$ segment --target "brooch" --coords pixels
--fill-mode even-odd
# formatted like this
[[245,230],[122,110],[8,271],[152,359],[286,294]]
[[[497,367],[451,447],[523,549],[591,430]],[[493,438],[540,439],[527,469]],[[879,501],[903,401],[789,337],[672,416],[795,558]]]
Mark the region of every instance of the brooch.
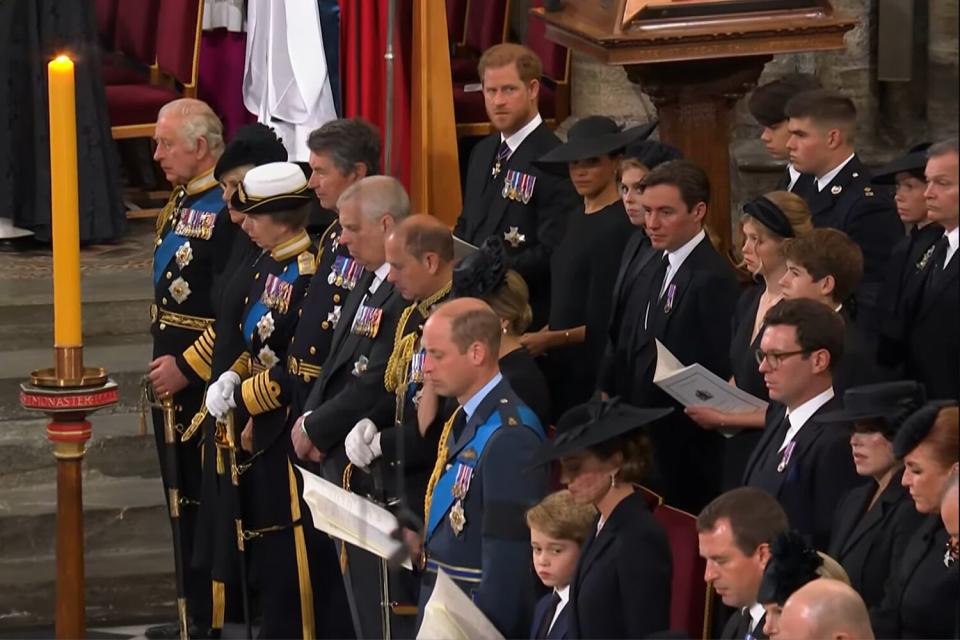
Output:
[[504,239],[511,247],[515,249],[525,242],[525,234],[519,233],[519,228],[515,226],[511,226],[508,231],[504,233]]
[[189,285],[182,277],[177,277],[170,285],[168,289],[171,295],[177,303],[182,304],[189,296],[191,292]]

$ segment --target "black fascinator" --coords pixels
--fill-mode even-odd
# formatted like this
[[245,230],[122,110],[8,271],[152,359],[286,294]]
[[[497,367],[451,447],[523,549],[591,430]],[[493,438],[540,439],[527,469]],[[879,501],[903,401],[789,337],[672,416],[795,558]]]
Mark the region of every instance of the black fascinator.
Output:
[[454,269],[452,281],[452,291],[454,297],[466,297],[485,298],[503,284],[507,272],[505,249],[503,242],[499,237],[489,237],[482,244],[478,250],[466,256],[458,262]]
[[779,535],[770,546],[771,556],[766,566],[758,592],[758,602],[762,604],[775,603],[782,606],[789,596],[806,584],[818,577],[817,571],[824,562],[816,550],[810,546],[802,535],[795,531],[788,531]]

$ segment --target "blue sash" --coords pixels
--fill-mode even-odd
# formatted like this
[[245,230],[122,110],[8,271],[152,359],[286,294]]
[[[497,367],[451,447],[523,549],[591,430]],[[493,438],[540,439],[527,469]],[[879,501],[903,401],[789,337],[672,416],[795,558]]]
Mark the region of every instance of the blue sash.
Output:
[[[262,294],[255,304],[251,306],[243,322],[243,336],[248,347],[252,349],[253,335],[260,320],[269,310],[267,306],[262,300]],[[286,271],[275,277],[291,285],[300,276],[298,260],[292,259],[288,265]],[[266,281],[264,281],[264,287],[266,287]]]
[[[189,240],[175,233],[175,225],[172,220],[169,229],[155,253],[154,257],[153,272],[154,284],[159,283],[164,271],[179,249]],[[218,213],[224,208],[221,189],[217,186],[189,205],[191,209],[214,213]],[[180,208],[187,206],[184,201]]]
[[[430,538],[454,502],[453,486],[462,466],[475,468],[482,456],[483,451],[492,436],[502,425],[500,410],[495,409],[486,422],[477,428],[475,435],[462,449],[455,462],[441,475],[434,488],[428,519],[426,539]],[[527,406],[520,405],[515,408],[523,426],[532,430],[540,440],[545,439],[545,434],[538,418]],[[476,453],[464,459],[463,452],[469,449]]]

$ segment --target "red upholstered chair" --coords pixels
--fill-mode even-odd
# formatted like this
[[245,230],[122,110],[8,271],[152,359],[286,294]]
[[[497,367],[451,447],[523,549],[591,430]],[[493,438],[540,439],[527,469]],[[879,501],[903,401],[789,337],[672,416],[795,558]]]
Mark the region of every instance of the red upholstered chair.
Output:
[[479,82],[477,64],[481,53],[492,46],[506,41],[508,32],[511,0],[467,0],[466,5],[466,17],[464,43],[451,59],[451,76],[454,84]]
[[452,51],[465,45],[465,27],[467,11],[469,0],[445,0],[445,4],[448,32],[448,37]]
[[672,631],[682,631],[690,638],[710,638],[712,591],[704,581],[705,562],[699,555],[698,535],[695,516],[664,504],[660,496],[643,487],[639,487],[646,498],[654,516],[666,531],[670,545],[673,564],[670,623]]
[[[112,0],[115,6],[114,29],[111,54],[103,57],[102,74],[105,85],[136,84],[151,82],[152,68],[156,60],[157,23],[160,0]],[[101,11],[99,6],[109,4],[110,0],[97,0],[99,18]]]
[[[545,22],[539,14],[531,13],[528,21],[526,37],[526,45],[540,57],[543,67],[543,77],[540,94],[540,113],[549,127],[555,128],[570,115],[570,53],[568,49],[547,39],[545,33]],[[533,8],[542,6],[542,0],[535,0],[532,4]]]
[[181,97],[194,97],[196,93],[197,73],[202,13],[202,0],[160,0],[155,26],[156,52],[156,65],[159,79],[157,83],[143,83],[106,86],[106,94],[114,139],[153,137],[159,110],[166,103]]

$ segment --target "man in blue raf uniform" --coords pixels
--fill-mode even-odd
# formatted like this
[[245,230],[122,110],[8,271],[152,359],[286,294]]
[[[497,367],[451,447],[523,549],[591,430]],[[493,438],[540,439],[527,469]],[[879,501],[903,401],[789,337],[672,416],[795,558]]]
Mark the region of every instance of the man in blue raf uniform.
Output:
[[479,142],[471,153],[467,170],[463,209],[454,230],[456,236],[478,246],[489,236],[501,237],[507,247],[508,267],[519,272],[529,286],[534,317],[532,326],[537,330],[546,324],[549,310],[550,274],[550,255],[563,237],[566,216],[581,205],[565,169],[559,176],[539,168],[531,163],[561,143],[537,112],[542,64],[534,52],[520,45],[507,43],[489,48],[480,59],[479,72],[482,79],[485,105],[490,122],[497,131]]
[[[151,307],[151,332],[154,339],[153,360],[150,364],[149,379],[158,398],[173,396],[176,424],[188,425],[202,403],[203,381],[188,380],[175,361],[213,321],[216,292],[220,289],[237,228],[231,222],[222,198],[222,191],[213,176],[214,167],[223,150],[222,124],[207,104],[196,99],[180,99],[165,105],[160,111],[157,124],[155,158],[175,189],[157,221],[157,235],[153,267],[154,303]],[[195,506],[200,494],[201,470],[200,450],[193,442],[177,447],[179,478],[163,477],[164,487],[179,486],[181,507],[180,525],[183,541],[180,571],[184,577],[188,609],[198,622],[208,620],[210,612],[210,587],[208,577],[190,567],[196,514]],[[161,467],[167,475],[162,414],[158,409],[153,416]],[[165,627],[150,633],[154,638],[178,630]]]
[[530,629],[534,593],[528,534],[524,517],[525,511],[545,495],[547,477],[543,469],[529,469],[532,454],[544,440],[543,429],[533,412],[521,402],[499,371],[498,354],[501,329],[499,317],[481,300],[465,298],[442,304],[429,317],[423,331],[425,383],[442,396],[455,397],[460,405],[442,429],[436,464],[427,489],[420,600],[421,613],[430,598],[439,570],[443,570],[464,590],[505,637],[523,637]]

